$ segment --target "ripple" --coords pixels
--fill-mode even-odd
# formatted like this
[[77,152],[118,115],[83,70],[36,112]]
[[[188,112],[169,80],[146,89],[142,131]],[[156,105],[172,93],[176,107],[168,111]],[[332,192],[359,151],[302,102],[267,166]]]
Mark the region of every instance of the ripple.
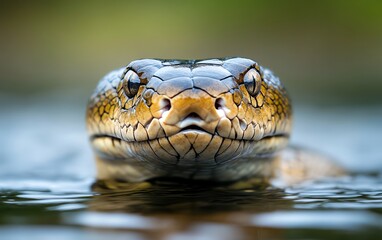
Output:
[[132,240],[141,240],[146,239],[142,234],[125,232],[121,233],[115,232],[102,232],[93,230],[85,229],[80,229],[72,227],[44,226],[26,226],[20,225],[18,226],[4,226],[0,227],[0,234],[3,239],[7,239],[19,240],[23,239],[34,240],[50,239],[61,240],[73,239],[92,240],[102,240],[106,239],[121,240],[127,239]]
[[60,205],[46,208],[49,210],[56,211],[67,211],[83,209],[87,207],[87,205],[83,204],[64,204]]
[[371,227],[382,228],[382,217],[378,215],[367,212],[349,211],[276,211],[276,212],[254,215],[251,221],[253,225],[261,226],[283,228],[298,228],[321,229],[337,229],[350,230],[359,229],[365,227]]
[[63,221],[70,224],[74,224],[82,226],[100,228],[135,229],[155,229],[168,227],[173,223],[171,222],[143,216],[135,214],[119,213],[111,213],[89,212],[81,212],[83,213],[67,214],[63,215]]

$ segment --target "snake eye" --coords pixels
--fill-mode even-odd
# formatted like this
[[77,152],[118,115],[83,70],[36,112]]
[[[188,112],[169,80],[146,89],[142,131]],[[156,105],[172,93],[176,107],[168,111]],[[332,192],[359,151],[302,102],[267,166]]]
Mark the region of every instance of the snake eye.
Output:
[[259,73],[256,69],[250,69],[245,75],[243,79],[244,84],[249,94],[254,97],[260,92],[261,87],[262,79]]
[[134,71],[130,70],[128,70],[123,79],[124,83],[123,84],[123,88],[125,93],[127,97],[131,98],[135,96],[138,92],[139,88],[141,84],[141,80],[138,75]]

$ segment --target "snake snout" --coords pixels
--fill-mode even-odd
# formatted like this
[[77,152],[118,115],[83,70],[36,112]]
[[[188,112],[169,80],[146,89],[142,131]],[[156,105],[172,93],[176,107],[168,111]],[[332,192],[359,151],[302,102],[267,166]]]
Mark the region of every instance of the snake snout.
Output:
[[171,108],[169,108],[166,114],[163,114],[163,119],[164,127],[169,126],[177,128],[177,132],[181,131],[190,130],[194,130],[205,131],[210,133],[214,133],[218,122],[221,117],[220,111],[224,104],[224,102],[211,96],[207,94],[203,91],[196,89],[191,89],[183,92],[170,100],[170,104]]

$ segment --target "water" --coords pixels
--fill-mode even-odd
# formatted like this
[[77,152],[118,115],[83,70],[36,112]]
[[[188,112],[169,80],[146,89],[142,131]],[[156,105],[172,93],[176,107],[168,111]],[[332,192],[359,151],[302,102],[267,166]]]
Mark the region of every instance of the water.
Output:
[[296,114],[295,134],[292,140],[297,145],[304,145],[334,156],[342,165],[356,173],[345,177],[306,183],[296,186],[284,188],[261,186],[257,188],[236,190],[217,186],[197,186],[183,183],[179,184],[163,183],[152,185],[146,183],[129,185],[122,189],[103,189],[92,185],[94,181],[94,168],[84,126],[84,110],[68,101],[60,101],[48,104],[43,98],[29,103],[27,108],[23,108],[23,102],[15,102],[1,110],[4,114],[0,120],[1,141],[0,156],[0,239],[209,239],[293,239],[298,238],[320,239],[356,238],[369,239],[380,239],[382,232],[382,154],[379,148],[380,143],[382,112],[379,107],[364,109],[345,108],[314,108],[306,106],[297,107]]
[[337,179],[311,183],[292,188],[280,189],[274,188],[233,190],[195,186],[166,184],[151,186],[147,184],[135,184],[124,190],[91,190],[92,179],[47,181],[31,179],[11,181],[3,179],[1,183],[2,194],[0,207],[1,217],[0,235],[5,239],[21,239],[27,236],[32,239],[55,238],[57,234],[63,239],[72,237],[87,239],[96,236],[101,239],[107,236],[119,238],[128,236],[134,239],[145,239],[159,236],[164,239],[248,239],[253,237],[266,238],[322,237],[331,238],[354,236],[365,238],[378,238],[382,230],[382,176],[359,175]]

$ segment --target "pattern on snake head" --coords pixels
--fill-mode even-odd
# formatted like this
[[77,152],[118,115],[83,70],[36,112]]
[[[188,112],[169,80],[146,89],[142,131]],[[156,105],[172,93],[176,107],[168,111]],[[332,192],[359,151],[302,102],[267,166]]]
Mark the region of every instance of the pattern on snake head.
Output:
[[97,156],[110,161],[143,161],[154,168],[166,168],[162,166],[202,166],[211,167],[240,158],[255,158],[273,154],[286,147],[291,127],[291,109],[290,102],[284,87],[278,78],[273,75],[271,71],[260,66],[253,60],[242,58],[228,58],[224,59],[192,60],[178,60],[144,59],[131,62],[128,66],[111,72],[102,79],[90,99],[87,112],[87,125],[93,147]]

